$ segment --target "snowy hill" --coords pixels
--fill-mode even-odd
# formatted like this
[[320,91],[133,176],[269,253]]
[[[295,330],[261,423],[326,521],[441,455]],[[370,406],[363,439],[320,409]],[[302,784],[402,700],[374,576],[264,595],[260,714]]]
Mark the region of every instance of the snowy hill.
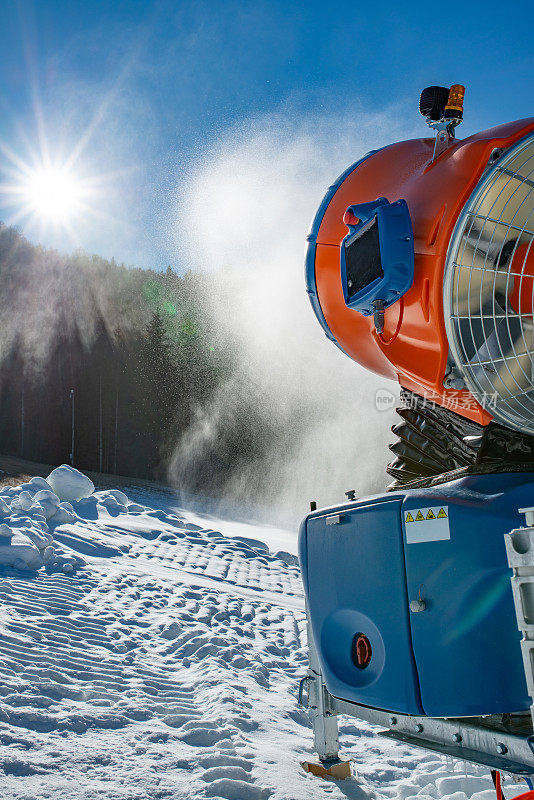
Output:
[[[319,798],[447,798],[451,800],[494,800],[488,773],[378,738],[369,725],[348,719],[339,726],[344,755],[353,759],[359,777],[349,782],[329,783],[303,773],[298,762],[311,754],[311,729],[305,712],[296,704],[296,690],[307,660],[302,590],[292,535],[227,523],[215,529],[184,511],[171,510],[156,493],[112,490],[96,492],[88,478],[65,466],[47,479],[35,478],[25,485],[0,489],[0,748],[0,795],[3,800],[158,800],[165,798],[223,798],[227,800],[309,800]],[[507,796],[521,793],[517,786]]]

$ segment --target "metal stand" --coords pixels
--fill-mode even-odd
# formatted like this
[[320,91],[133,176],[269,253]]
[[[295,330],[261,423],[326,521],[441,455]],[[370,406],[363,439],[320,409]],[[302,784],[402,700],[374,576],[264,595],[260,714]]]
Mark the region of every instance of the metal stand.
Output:
[[[518,627],[523,636],[521,644],[527,688],[530,698],[534,701],[534,526],[534,508],[518,509],[526,515],[528,527],[515,530],[505,536],[506,551],[509,565],[513,571],[511,582]],[[534,724],[534,703],[531,707],[531,715]]]
[[[319,758],[319,763],[311,761],[302,762],[303,769],[323,778],[342,779],[351,778],[351,770],[350,761],[341,761],[339,757],[339,746],[337,713],[334,709],[331,696],[328,692],[324,683],[311,628],[308,621],[309,668],[307,675],[301,680],[299,690],[299,703],[308,709],[312,724],[314,736],[314,746]],[[306,701],[304,697],[304,690],[306,686]]]

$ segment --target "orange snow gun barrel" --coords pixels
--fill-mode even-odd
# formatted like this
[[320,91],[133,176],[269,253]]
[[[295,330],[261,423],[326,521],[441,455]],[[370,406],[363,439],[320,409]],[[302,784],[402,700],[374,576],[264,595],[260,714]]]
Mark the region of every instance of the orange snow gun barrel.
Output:
[[329,189],[313,221],[308,238],[306,265],[307,289],[314,311],[327,336],[347,355],[375,373],[398,381],[403,388],[484,427],[492,420],[516,431],[534,435],[534,117],[516,121],[458,140],[453,133],[463,116],[464,86],[428,87],[421,95],[420,110],[437,136],[400,142],[370,152],[346,170]]

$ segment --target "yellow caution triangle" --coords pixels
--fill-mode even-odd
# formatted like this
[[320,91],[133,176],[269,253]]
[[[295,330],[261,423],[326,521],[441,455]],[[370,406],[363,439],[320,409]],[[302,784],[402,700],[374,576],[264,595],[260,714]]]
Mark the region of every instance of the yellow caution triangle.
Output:
[[427,514],[426,519],[429,520],[436,519],[436,517],[432,509],[429,509]]
[[406,516],[405,521],[406,523],[415,521],[414,520],[414,519],[411,513],[412,512],[408,512]]
[[415,518],[415,521],[422,521],[425,519],[423,514],[422,514],[421,510],[419,510]]
[[444,508],[442,507],[439,512],[437,516],[438,519],[447,518],[447,513],[446,513]]

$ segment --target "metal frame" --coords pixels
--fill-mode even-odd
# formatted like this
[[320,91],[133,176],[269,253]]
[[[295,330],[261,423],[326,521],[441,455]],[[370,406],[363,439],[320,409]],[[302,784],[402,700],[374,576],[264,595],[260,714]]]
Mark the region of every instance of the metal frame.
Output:
[[[321,762],[327,766],[339,760],[339,749],[337,713],[334,707],[334,699],[328,692],[324,683],[309,619],[308,607],[306,605],[307,630],[309,653],[309,667],[307,675],[301,680],[299,688],[299,703],[309,710],[314,736],[314,746]],[[306,703],[303,698],[305,686],[307,690]]]
[[440,753],[514,775],[523,776],[534,775],[534,737],[529,717],[511,717],[527,731],[516,733],[506,730],[500,717],[443,719],[392,713],[348,702],[330,695],[325,685],[308,622],[310,663],[308,673],[301,681],[298,701],[309,710],[313,728],[315,749],[321,762],[326,766],[339,761],[338,714],[355,717],[383,728],[379,735]]
[[[513,574],[511,579],[514,602],[518,627],[522,635],[521,646],[528,694],[534,702],[534,526],[515,530],[505,536],[505,543],[509,566],[512,568]],[[527,521],[531,522],[534,508],[519,509],[527,515]],[[531,707],[531,714],[534,725],[534,703]]]

